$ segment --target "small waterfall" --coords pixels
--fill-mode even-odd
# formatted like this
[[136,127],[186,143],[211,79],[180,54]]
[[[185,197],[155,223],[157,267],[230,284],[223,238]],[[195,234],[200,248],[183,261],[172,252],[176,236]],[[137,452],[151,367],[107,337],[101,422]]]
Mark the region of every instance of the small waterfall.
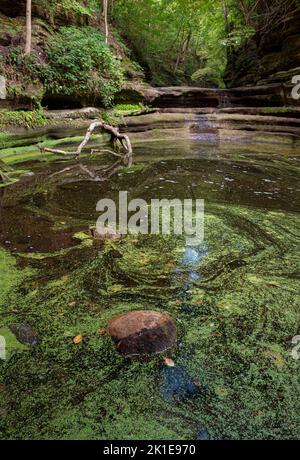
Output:
[[191,129],[192,135],[192,139],[197,140],[199,140],[207,142],[216,142],[217,131],[215,127],[215,124],[213,120],[209,119],[209,114],[200,114],[202,115],[197,115],[197,120],[193,125]]

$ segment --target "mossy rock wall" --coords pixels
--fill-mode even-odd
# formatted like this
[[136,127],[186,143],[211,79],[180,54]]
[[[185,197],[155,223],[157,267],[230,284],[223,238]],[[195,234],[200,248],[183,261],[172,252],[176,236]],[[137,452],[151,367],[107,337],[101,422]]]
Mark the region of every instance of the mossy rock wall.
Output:
[[[274,74],[284,71],[285,72],[300,67],[300,33],[299,29],[300,17],[300,13],[295,13],[282,24],[273,29],[261,34],[257,34],[244,45],[229,55],[229,59],[225,75],[225,80],[228,86],[233,87],[258,84],[261,80],[268,81],[269,77],[274,81]],[[285,82],[291,82],[287,73]],[[279,75],[276,82],[282,81]]]

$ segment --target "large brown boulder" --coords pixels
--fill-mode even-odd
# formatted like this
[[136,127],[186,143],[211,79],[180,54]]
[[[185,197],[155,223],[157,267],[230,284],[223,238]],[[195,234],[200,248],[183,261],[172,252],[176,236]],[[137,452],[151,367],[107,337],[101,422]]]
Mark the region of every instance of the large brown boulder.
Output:
[[176,326],[174,321],[168,314],[164,314],[156,311],[132,311],[116,317],[112,319],[108,326],[110,335],[116,343],[119,352],[126,355],[146,355],[158,353],[166,350],[175,344],[177,336]]

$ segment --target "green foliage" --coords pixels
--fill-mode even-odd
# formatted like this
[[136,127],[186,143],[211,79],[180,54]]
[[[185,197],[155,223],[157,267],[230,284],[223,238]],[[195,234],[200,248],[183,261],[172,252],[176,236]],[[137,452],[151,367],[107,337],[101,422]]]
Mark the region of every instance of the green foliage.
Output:
[[33,111],[4,111],[0,112],[0,126],[13,125],[22,127],[31,128],[39,126],[44,126],[46,122],[43,111],[42,109],[37,109]]
[[61,14],[65,13],[69,15],[71,14],[74,15],[90,17],[92,15],[94,7],[97,5],[97,0],[88,0],[84,1],[78,0],[34,0],[41,8],[46,8],[49,13],[49,17],[52,23],[55,23],[55,18],[60,16]]
[[208,83],[209,81],[213,81],[215,79],[216,83],[218,81],[218,77],[217,72],[213,69],[209,67],[205,67],[198,70],[191,76],[191,80],[196,83],[204,85]]
[[123,73],[119,61],[117,61],[109,47],[105,44],[103,35],[95,29],[90,27],[84,27],[80,28],[72,27],[62,27],[58,32],[49,38],[48,44],[46,50],[48,60],[47,64],[41,71],[41,76],[44,82],[47,91],[53,94],[60,94],[85,97],[89,99],[95,99],[100,96],[106,106],[111,105],[115,93],[121,89],[123,82]]
[[255,31],[256,30],[252,27],[247,27],[240,25],[238,25],[233,31],[228,34],[226,38],[225,37],[222,44],[226,46],[235,49],[233,48],[238,48],[246,41],[254,35]]
[[36,56],[32,53],[24,58],[22,47],[18,46],[9,49],[7,54],[3,60],[3,72],[6,76],[7,80],[7,94],[9,98],[17,100],[20,99],[26,100],[26,102],[30,102],[31,108],[36,108],[37,110],[40,108],[40,104],[44,94],[44,89],[40,79],[38,70],[39,66]]
[[16,269],[16,263],[14,258],[7,252],[0,248],[0,270],[1,274],[0,281],[0,312],[5,305],[6,298],[9,291],[15,288],[20,282],[23,278],[22,272]]
[[115,15],[117,23],[134,48],[136,53],[140,60],[150,71],[153,83],[159,85],[182,83],[188,81],[192,81],[191,76],[200,68],[211,67],[214,71],[213,78],[206,77],[207,84],[222,83],[222,76],[226,62],[226,46],[222,42],[226,34],[221,2],[197,0],[140,0],[138,9],[135,0],[121,0],[116,4]]
[[145,106],[142,104],[118,104],[114,106],[115,111],[126,112],[140,111],[145,109]]
[[121,121],[122,123],[122,117],[132,115],[136,115],[142,112],[144,113],[144,112],[148,110],[148,108],[141,103],[137,104],[118,104],[113,107],[110,111],[104,112],[101,115],[102,119],[107,123],[111,124],[112,125],[116,125],[120,124]]
[[62,0],[64,1],[60,1],[56,2],[56,8],[57,10],[61,10],[70,11],[77,14],[91,16],[91,10],[81,2],[77,0]]
[[[10,145],[9,143],[11,139],[11,136],[8,134],[4,132],[1,132],[0,135],[0,148],[1,150],[4,149]],[[2,151],[1,153],[1,158],[2,156]]]

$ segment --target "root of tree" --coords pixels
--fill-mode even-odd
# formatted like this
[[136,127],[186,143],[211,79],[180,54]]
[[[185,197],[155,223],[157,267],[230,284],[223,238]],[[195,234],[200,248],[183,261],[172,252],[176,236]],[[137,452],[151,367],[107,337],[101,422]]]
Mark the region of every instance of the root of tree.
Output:
[[130,167],[132,163],[132,158],[133,152],[131,143],[129,137],[125,134],[119,132],[118,128],[108,125],[101,121],[97,122],[93,122],[89,127],[82,142],[79,145],[76,151],[67,151],[56,149],[48,148],[44,148],[40,147],[40,150],[44,152],[48,152],[61,155],[79,157],[85,147],[88,143],[90,139],[93,132],[98,128],[107,132],[111,135],[111,140],[113,144],[115,150],[123,150],[125,153],[122,155],[107,149],[100,151],[92,150],[91,154],[92,153],[103,153],[107,152],[122,158],[125,165]]
[[6,172],[12,171],[12,168],[11,168],[5,164],[1,159],[0,161],[0,183],[6,183],[4,184],[11,182],[10,178],[4,173]]

